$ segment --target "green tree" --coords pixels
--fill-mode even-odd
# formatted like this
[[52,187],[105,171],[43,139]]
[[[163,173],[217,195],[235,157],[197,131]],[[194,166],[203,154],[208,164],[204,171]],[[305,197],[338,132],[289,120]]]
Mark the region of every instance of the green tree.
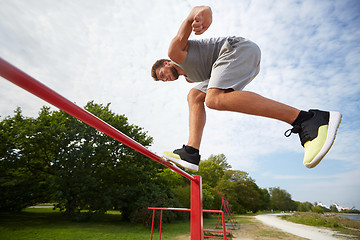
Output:
[[336,204],[335,206],[334,204],[330,206],[330,211],[332,212],[336,212],[334,213],[338,212],[338,210],[336,206]]
[[255,181],[251,178],[247,172],[236,170],[227,170],[222,178],[219,182],[217,189],[224,193],[226,197],[231,205],[233,210],[237,212],[242,213],[249,211],[256,212],[261,209],[263,202],[261,189],[256,185]]
[[208,159],[208,160],[213,162],[220,166],[221,167],[223,171],[229,170],[231,169],[231,165],[227,162],[227,159],[225,155],[223,154],[213,155],[212,153]]
[[212,155],[206,160],[201,161],[199,165],[199,170],[197,174],[202,176],[203,188],[203,207],[209,209],[219,209],[221,206],[221,202],[222,192],[217,190],[216,187],[221,178],[224,176],[224,172],[232,167],[227,163],[226,155],[222,154],[217,155]]
[[204,184],[207,184],[212,187],[216,187],[217,184],[224,174],[225,171],[231,168],[231,167],[227,162],[226,156],[224,154],[221,154],[217,155],[212,155],[206,160],[201,161],[199,165],[199,170],[197,174],[201,175]]
[[324,212],[324,208],[320,206],[312,206],[311,211],[316,213],[323,214]]
[[309,202],[296,202],[297,204],[297,211],[302,212],[306,212],[311,211],[311,209],[313,205],[314,204],[312,204]]
[[[159,164],[76,119],[61,111],[52,111],[44,106],[36,119],[23,117],[19,108],[14,117],[8,117],[1,121],[1,135],[2,139],[0,161],[0,189],[2,193],[0,199],[0,209],[5,210],[18,210],[26,206],[39,202],[52,200],[57,202],[57,206],[71,215],[84,211],[101,213],[111,209],[115,209],[121,211],[125,219],[130,219],[132,214],[143,207],[153,205],[161,206],[175,200],[169,187],[158,174],[163,167]],[[152,139],[140,127],[129,124],[127,118],[123,115],[118,115],[109,110],[109,104],[105,106],[90,101],[84,108],[144,146],[150,146]]]
[[0,148],[0,211],[18,211],[27,206],[37,202],[49,200],[49,181],[52,170],[47,162],[41,160],[50,156],[47,150],[55,146],[39,144],[42,140],[49,136],[42,136],[39,133],[40,124],[35,119],[23,117],[19,107],[15,112],[14,118],[6,117],[0,124],[0,137],[1,141]]
[[291,195],[285,190],[278,188],[280,187],[277,187],[273,188],[269,188],[270,192],[271,198],[270,196],[271,207],[272,209],[277,210],[285,211],[296,210],[297,208],[297,206],[295,202],[291,199]]
[[262,189],[261,187],[260,191],[261,195],[261,202],[260,209],[263,210],[270,210],[271,203],[270,202],[270,195],[269,191],[266,188]]
[[197,174],[202,176],[202,178],[203,184],[207,184],[212,187],[214,187],[216,186],[218,182],[224,174],[222,167],[215,162],[210,160],[203,160],[205,161],[201,161],[199,165],[199,170]]

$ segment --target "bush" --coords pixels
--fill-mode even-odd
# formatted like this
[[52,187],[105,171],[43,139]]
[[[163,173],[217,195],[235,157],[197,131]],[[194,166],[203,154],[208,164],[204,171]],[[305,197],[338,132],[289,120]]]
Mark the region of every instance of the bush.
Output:
[[323,214],[324,213],[324,209],[322,207],[318,206],[313,206],[312,208],[311,206],[311,211],[316,213]]

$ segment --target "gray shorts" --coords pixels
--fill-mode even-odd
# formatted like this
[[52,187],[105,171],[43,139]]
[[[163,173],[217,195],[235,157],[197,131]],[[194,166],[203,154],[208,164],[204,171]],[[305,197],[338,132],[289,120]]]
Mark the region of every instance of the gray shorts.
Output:
[[225,89],[241,90],[256,77],[260,70],[260,66],[261,52],[258,46],[254,43],[246,39],[239,37],[235,38],[230,38],[225,42],[220,51],[219,56],[213,65],[210,79],[201,83],[194,87],[194,88],[206,93],[208,89],[212,88]]

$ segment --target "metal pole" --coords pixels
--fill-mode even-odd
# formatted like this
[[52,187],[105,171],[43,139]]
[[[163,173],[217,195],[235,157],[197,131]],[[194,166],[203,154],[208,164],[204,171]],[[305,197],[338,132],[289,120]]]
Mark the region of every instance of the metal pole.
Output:
[[160,217],[160,221],[159,234],[159,240],[161,240],[161,236],[162,226],[162,220],[163,210],[161,209]]
[[152,223],[151,230],[151,236],[150,240],[154,239],[153,238],[153,231],[154,223],[155,213],[155,209],[153,209]]
[[223,236],[224,240],[227,240],[226,232],[226,228],[224,214],[225,214],[222,210],[222,218],[223,232]]
[[89,125],[100,131],[148,157],[169,168],[189,179],[193,181],[197,181],[193,176],[182,170],[174,166],[154,153],[105,122],[87,111],[81,108],[35,79],[20,70],[4,60],[0,57],[0,76],[6,79],[24,89],[71,115]]
[[201,176],[197,175],[194,176],[197,181],[191,181],[191,215],[190,219],[191,223],[191,240],[203,240],[203,216],[202,195],[202,180]]

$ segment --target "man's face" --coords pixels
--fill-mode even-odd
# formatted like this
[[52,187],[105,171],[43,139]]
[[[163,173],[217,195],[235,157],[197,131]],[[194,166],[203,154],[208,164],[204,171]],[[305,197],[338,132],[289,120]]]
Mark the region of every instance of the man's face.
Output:
[[168,62],[164,62],[164,66],[159,68],[156,70],[156,74],[159,80],[164,81],[164,82],[177,80],[179,76],[179,74],[175,67],[170,63]]

